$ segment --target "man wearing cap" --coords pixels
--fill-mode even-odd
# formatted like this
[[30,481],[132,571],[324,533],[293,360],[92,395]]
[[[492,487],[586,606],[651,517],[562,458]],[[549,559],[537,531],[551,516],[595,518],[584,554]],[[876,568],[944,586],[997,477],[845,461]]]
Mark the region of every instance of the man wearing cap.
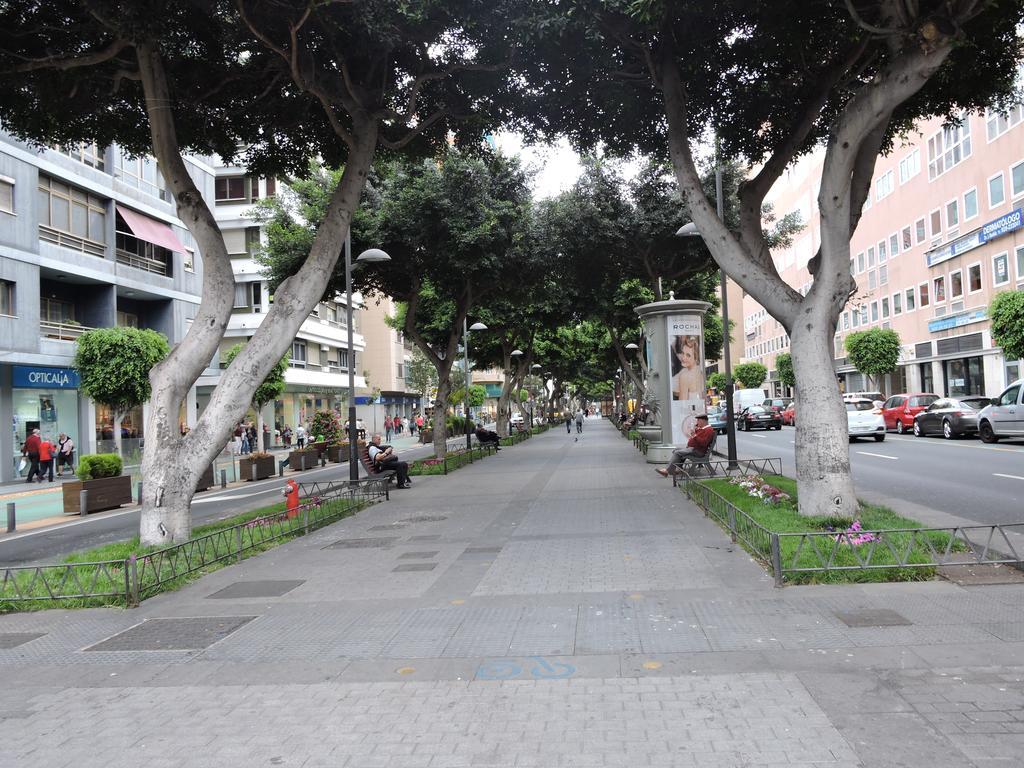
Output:
[[689,440],[686,448],[674,450],[668,469],[658,468],[654,471],[666,477],[670,474],[675,474],[681,469],[683,464],[687,459],[702,458],[707,455],[715,435],[715,430],[709,426],[707,414],[697,414],[696,419],[696,428]]

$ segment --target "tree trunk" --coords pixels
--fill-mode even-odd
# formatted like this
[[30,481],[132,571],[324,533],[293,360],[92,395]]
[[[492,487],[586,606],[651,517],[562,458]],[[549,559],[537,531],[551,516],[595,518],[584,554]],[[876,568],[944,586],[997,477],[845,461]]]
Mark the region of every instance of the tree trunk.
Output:
[[265,449],[263,443],[263,431],[264,421],[262,413],[262,406],[255,406],[256,412],[256,436],[257,445],[253,447],[253,452],[262,451]]
[[121,426],[125,412],[117,411],[112,411],[112,420],[113,434],[115,446],[115,453],[124,459]]
[[446,418],[449,405],[449,399],[452,387],[449,376],[439,377],[433,417],[433,445],[436,458],[441,459],[446,455]]

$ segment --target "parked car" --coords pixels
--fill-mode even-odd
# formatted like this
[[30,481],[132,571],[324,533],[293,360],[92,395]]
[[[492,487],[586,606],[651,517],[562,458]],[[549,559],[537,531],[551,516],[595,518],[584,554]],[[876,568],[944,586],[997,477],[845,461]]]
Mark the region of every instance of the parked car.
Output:
[[717,434],[726,434],[727,430],[727,412],[725,406],[714,406],[707,409],[707,412],[709,425],[714,428]]
[[843,401],[846,402],[862,399],[867,399],[880,404],[886,399],[883,394],[879,392],[850,392],[843,394]]
[[749,431],[755,428],[772,429],[781,430],[782,426],[781,416],[773,411],[758,405],[746,407],[740,415],[737,424],[737,428]]
[[989,405],[982,409],[978,416],[978,428],[981,439],[987,443],[993,443],[1002,438],[1024,437],[1024,378],[1014,382],[996,398],[992,398]]
[[778,398],[770,398],[766,399],[761,403],[762,407],[773,410],[775,412],[781,414],[792,401],[792,398],[784,397]]
[[990,399],[982,397],[968,397],[959,399],[945,398],[936,399],[924,410],[915,415],[913,425],[914,436],[922,437],[931,434],[941,434],[947,439],[951,439],[969,434],[976,434],[978,430],[978,413],[990,403]]
[[890,397],[883,405],[882,410],[887,429],[895,429],[898,435],[912,429],[914,424],[914,417],[937,400],[939,396],[932,393],[920,393],[912,394],[902,393]]
[[791,401],[788,405],[782,412],[781,416],[784,425],[796,426],[795,421],[795,401]]
[[873,437],[876,442],[881,442],[885,440],[886,429],[881,409],[875,405],[874,401],[864,398],[847,400],[845,404],[848,422],[848,435],[851,442],[861,437]]

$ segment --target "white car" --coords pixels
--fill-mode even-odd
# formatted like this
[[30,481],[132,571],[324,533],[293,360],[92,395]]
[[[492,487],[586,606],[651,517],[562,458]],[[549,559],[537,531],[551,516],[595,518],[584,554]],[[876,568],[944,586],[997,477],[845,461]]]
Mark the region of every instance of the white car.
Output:
[[862,398],[858,399],[849,399],[844,402],[847,412],[849,439],[852,441],[860,437],[873,437],[876,442],[881,442],[885,440],[886,428],[881,409],[871,399]]
[[978,415],[978,428],[981,439],[987,443],[994,443],[1001,438],[1017,438],[1024,437],[1024,380],[1017,380],[1008,386],[999,396],[991,399],[991,404],[982,409]]

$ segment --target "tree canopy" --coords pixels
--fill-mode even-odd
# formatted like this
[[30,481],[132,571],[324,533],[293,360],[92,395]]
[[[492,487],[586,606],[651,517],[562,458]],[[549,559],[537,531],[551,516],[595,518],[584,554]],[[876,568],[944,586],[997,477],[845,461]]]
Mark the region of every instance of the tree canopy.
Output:
[[733,378],[744,388],[761,388],[768,374],[767,368],[763,364],[755,362],[747,362],[735,366],[733,370]]
[[850,363],[860,372],[874,377],[893,372],[898,364],[901,347],[900,338],[896,331],[889,329],[875,328],[851,333],[845,339],[844,344]]
[[147,401],[152,391],[148,372],[169,353],[167,338],[154,330],[122,327],[89,330],[80,335],[76,341],[73,366],[80,376],[80,388],[88,397],[122,414]]
[[997,294],[992,301],[989,310],[991,321],[991,331],[994,343],[1002,347],[1005,357],[1010,360],[1024,357],[1024,289],[1014,291],[1004,291]]

